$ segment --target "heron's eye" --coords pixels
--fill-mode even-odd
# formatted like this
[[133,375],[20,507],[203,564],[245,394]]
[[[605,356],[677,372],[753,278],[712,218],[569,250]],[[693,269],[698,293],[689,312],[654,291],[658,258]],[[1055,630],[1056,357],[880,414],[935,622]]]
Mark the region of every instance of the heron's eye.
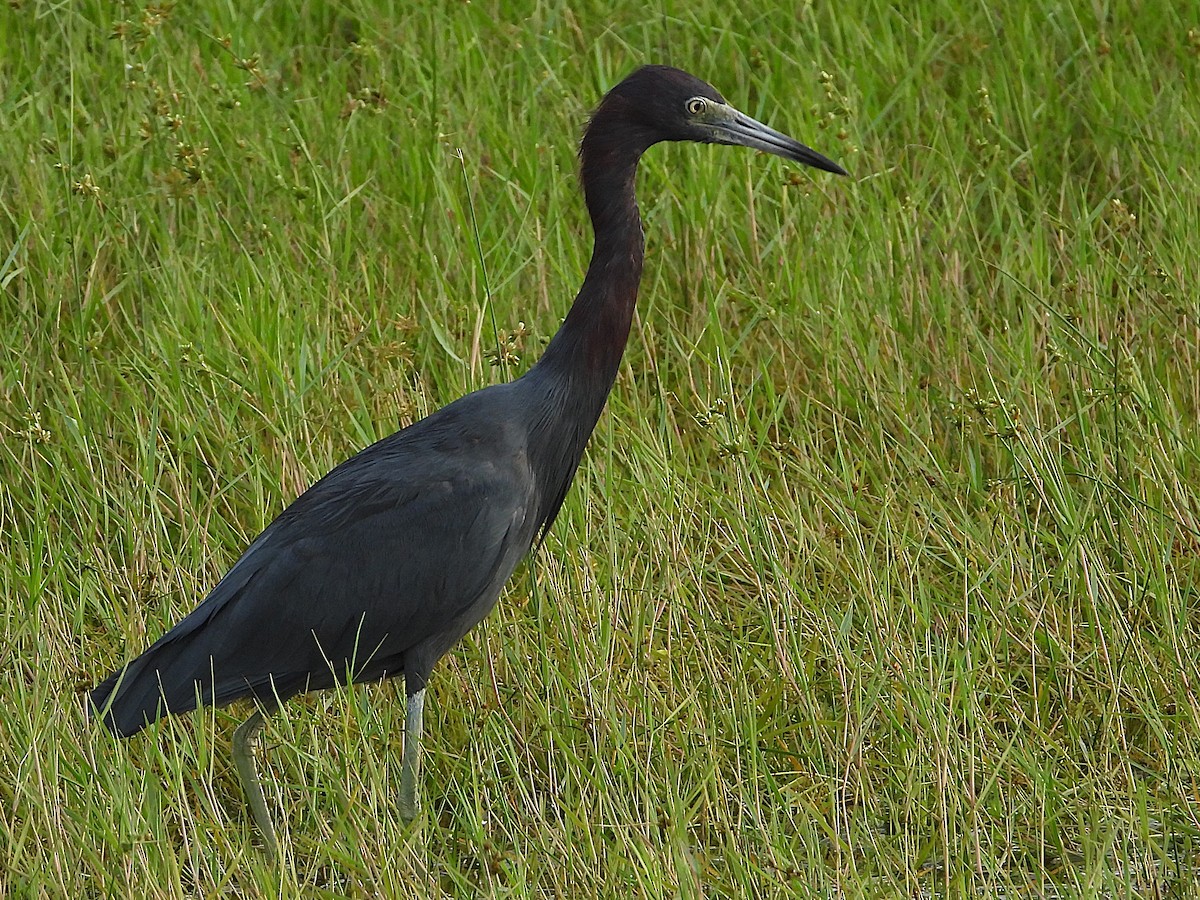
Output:
[[697,116],[704,112],[707,106],[707,101],[701,97],[695,97],[687,101],[686,106],[687,112],[693,116]]

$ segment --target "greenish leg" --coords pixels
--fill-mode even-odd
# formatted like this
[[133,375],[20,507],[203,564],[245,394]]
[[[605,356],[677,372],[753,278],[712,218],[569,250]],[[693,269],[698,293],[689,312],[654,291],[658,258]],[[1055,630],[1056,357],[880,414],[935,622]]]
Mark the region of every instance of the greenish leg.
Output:
[[425,693],[424,688],[408,698],[404,739],[399,807],[401,819],[407,824],[411,823],[416,817],[418,811],[417,782],[419,767],[420,741],[422,729],[422,717]]
[[278,855],[278,845],[273,824],[267,808],[256,761],[256,738],[266,722],[263,710],[257,710],[234,731],[232,743],[233,756],[240,780],[254,819],[263,839],[267,856],[272,859]]

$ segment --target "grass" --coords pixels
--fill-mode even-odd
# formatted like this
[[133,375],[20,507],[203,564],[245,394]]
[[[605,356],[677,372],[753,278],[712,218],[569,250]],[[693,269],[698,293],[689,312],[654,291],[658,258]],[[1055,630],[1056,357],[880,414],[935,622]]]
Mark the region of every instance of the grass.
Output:
[[[1194,138],[1200,126],[1200,23],[1179,4],[927,1],[901,9],[874,0],[729,9],[719,4],[547,3],[143,4],[13,0],[0,17],[0,530],[0,896],[1193,897],[1200,846],[1200,499],[1200,202]],[[427,718],[423,819],[407,833],[395,812],[404,708],[396,686],[358,688],[294,702],[267,727],[267,787],[286,851],[278,870],[261,859],[227,751],[238,709],[185,716],[121,744],[83,720],[80,693],[187,612],[256,535],[306,485],[358,448],[471,389],[522,372],[559,324],[585,267],[591,239],[573,175],[577,132],[602,91],[642,61],[672,62],[708,78],[737,105],[847,165],[854,177],[838,180],[729,148],[655,147],[639,180],[649,251],[637,321],[615,390],[561,518],[535,562],[520,569],[494,614],[436,670]]]

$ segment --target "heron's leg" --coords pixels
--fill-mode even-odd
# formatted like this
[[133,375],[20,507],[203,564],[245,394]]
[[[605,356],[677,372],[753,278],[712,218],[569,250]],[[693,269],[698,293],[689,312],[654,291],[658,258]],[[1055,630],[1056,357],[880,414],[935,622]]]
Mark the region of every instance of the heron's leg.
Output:
[[257,708],[254,713],[234,731],[232,742],[232,754],[244,792],[255,822],[262,836],[268,857],[275,857],[279,851],[273,824],[267,808],[258,770],[256,756],[256,739],[265,724],[264,712]]
[[407,824],[415,819],[418,811],[417,782],[419,767],[420,744],[425,688],[408,697],[404,738],[399,806],[401,818]]

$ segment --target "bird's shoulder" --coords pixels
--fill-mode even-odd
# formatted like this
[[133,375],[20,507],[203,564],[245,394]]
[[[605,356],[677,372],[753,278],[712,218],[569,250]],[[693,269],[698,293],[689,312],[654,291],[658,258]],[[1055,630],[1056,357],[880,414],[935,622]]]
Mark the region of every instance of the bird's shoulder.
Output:
[[450,527],[464,515],[486,506],[503,517],[506,510],[515,513],[530,502],[534,481],[527,458],[526,431],[510,412],[505,384],[471,393],[358,452],[317,481],[280,514],[268,531],[284,532],[280,538],[294,531],[311,536],[352,526],[369,528],[373,519],[386,518],[390,528],[409,522],[414,527],[437,530],[442,524]]

